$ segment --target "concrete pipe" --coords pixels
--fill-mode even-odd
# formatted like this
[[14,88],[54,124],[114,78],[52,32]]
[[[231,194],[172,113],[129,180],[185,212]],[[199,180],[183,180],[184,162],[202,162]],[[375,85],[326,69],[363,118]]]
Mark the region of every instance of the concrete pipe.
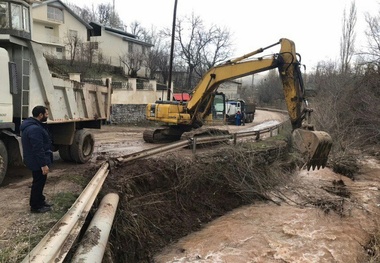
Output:
[[108,167],[109,167],[108,163],[104,163],[69,210],[43,238],[31,252],[24,258],[23,263],[27,263],[36,262],[40,263],[49,262],[62,262],[67,253],[80,230],[89,211],[109,172]]
[[111,193],[106,195],[102,200],[99,207],[86,231],[86,232],[71,262],[76,263],[101,263],[103,258],[104,253],[106,248],[109,236],[119,200],[119,196],[115,193]]

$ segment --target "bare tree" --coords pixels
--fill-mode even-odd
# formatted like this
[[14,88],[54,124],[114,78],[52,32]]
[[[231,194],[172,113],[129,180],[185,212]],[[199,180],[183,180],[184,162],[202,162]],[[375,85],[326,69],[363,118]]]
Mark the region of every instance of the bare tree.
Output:
[[207,32],[205,32],[203,22],[199,16],[197,16],[193,13],[190,18],[184,18],[187,20],[179,19],[177,20],[175,34],[175,39],[180,47],[178,52],[181,57],[185,62],[188,68],[187,88],[192,88],[192,79],[195,68],[201,64],[201,52],[202,50],[210,39]]
[[129,52],[120,57],[121,62],[126,66],[128,70],[127,74],[131,77],[136,78],[137,76],[137,72],[142,68],[143,64],[146,59],[144,54],[141,52]]
[[80,10],[79,11],[80,17],[85,21],[89,22],[93,21],[97,21],[95,8],[93,4],[92,3],[91,9],[85,6]]
[[148,70],[149,68],[149,77],[150,79],[154,79],[155,78],[155,74],[160,70],[160,63],[161,51],[157,49],[153,49],[148,52],[146,59],[146,66]]
[[113,6],[109,3],[107,4],[99,4],[97,7],[97,12],[99,23],[110,26],[110,27],[124,29],[123,27],[123,23],[120,18],[118,14],[114,11]]
[[342,34],[340,42],[340,51],[341,69],[341,73],[348,73],[350,69],[350,63],[355,52],[354,47],[356,35],[355,32],[355,27],[357,19],[357,14],[355,2],[354,0],[351,4],[349,13],[347,18],[346,12],[346,8],[343,13]]
[[367,41],[368,44],[367,51],[360,53],[365,56],[366,64],[367,62],[368,67],[373,69],[377,71],[380,71],[380,10],[377,16],[371,16],[368,12],[365,16],[365,18],[368,28],[365,32],[366,33]]
[[85,21],[89,23],[92,22],[99,22],[100,24],[124,30],[124,26],[123,22],[118,14],[110,3],[106,4],[100,4],[96,6],[92,5],[91,10],[89,7],[85,6],[82,8],[74,4],[68,3],[68,5],[72,11],[80,17]]
[[155,76],[159,73],[162,77],[163,84],[167,82],[169,77],[169,60],[170,56],[169,52],[170,48],[170,46],[167,42],[162,43],[162,39],[157,40],[153,48],[149,50],[146,59],[146,66],[149,70],[151,79],[155,78]]
[[261,80],[257,86],[257,91],[258,101],[261,105],[265,105],[278,106],[282,103],[279,101],[284,101],[282,88],[281,81],[279,77],[278,72],[277,70],[270,70]]
[[[87,42],[82,44],[81,54],[82,58],[82,61],[87,62],[88,66],[92,66],[93,62],[94,62],[95,54],[97,54],[99,58],[98,46],[98,43],[96,42]],[[98,58],[98,60],[99,63],[99,59]]]
[[78,54],[81,46],[82,45],[82,41],[79,37],[77,31],[71,30],[69,30],[66,34],[64,44],[65,42],[66,49],[69,52],[70,56],[70,65],[73,65],[74,62],[77,57]]
[[151,29],[153,30],[150,32],[145,29],[141,24],[139,21],[133,21],[130,25],[130,32],[137,37],[137,39],[141,40],[145,42],[152,43],[152,36],[155,30]]
[[231,38],[231,34],[229,30],[224,28],[221,28],[217,26],[213,26],[210,30],[211,41],[205,47],[202,51],[201,60],[201,67],[196,68],[196,72],[199,77],[202,77],[205,72],[212,67],[217,64],[226,60],[231,56],[231,45],[232,47]]
[[210,67],[211,67],[216,63],[223,60],[229,54],[230,42],[230,35],[228,31],[213,25],[208,29],[205,28],[203,20],[198,16],[192,13],[191,17],[186,17],[183,19],[177,19],[175,34],[175,40],[178,46],[177,51],[179,55],[186,65],[188,74],[187,81],[187,89],[193,88],[193,80],[199,80],[200,76]]
[[150,79],[155,79],[158,74],[161,74],[164,84],[168,80],[169,70],[169,55],[168,51],[170,48],[170,44],[166,41],[161,32],[157,32],[155,27],[153,25],[149,31],[141,25],[139,21],[134,21],[130,26],[131,33],[137,36],[138,39],[146,43],[152,44],[152,47],[146,49],[145,63],[144,64],[148,70]]
[[69,8],[76,14],[85,21],[87,22],[96,21],[98,20],[97,17],[95,9],[95,6],[92,4],[91,8],[87,6],[82,7],[82,8],[72,3],[66,3]]

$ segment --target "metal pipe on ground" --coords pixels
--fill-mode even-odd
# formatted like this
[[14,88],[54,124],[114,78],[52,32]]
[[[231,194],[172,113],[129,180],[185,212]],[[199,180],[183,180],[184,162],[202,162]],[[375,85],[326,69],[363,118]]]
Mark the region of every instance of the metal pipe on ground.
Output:
[[103,258],[104,253],[106,248],[109,236],[119,200],[119,196],[115,193],[110,193],[105,196],[102,200],[99,207],[86,231],[84,236],[79,245],[78,249],[77,249],[71,262],[76,263],[101,263]]
[[67,212],[53,227],[43,238],[37,245],[24,259],[21,263],[30,263],[35,262],[39,263],[50,262],[62,262],[64,259],[72,244],[76,238],[94,201],[102,186],[109,172],[109,164],[105,162],[97,172],[78,198]]
[[[104,181],[101,183],[97,184],[96,188],[95,188],[93,193],[87,203],[87,204],[83,210],[82,215],[78,220],[77,222],[71,231],[69,235],[70,238],[66,239],[62,248],[60,252],[59,256],[60,257],[55,259],[54,263],[59,263],[63,262],[67,254],[70,250],[72,246],[79,234],[84,224],[89,211],[90,211],[93,204],[97,196],[97,193],[99,193],[101,188]],[[108,170],[105,176],[106,178],[109,172]]]
[[151,156],[157,154],[165,152],[176,149],[178,149],[194,145],[194,141],[198,144],[216,142],[220,141],[224,141],[232,138],[232,135],[221,135],[217,136],[199,137],[194,140],[193,138],[191,139],[186,140],[172,143],[166,145],[160,146],[134,153],[115,158],[114,159],[115,161],[119,163],[123,163]]
[[118,162],[123,163],[143,158],[150,156],[170,150],[182,148],[189,145],[189,141],[185,140],[187,141],[183,141],[167,144],[169,145],[160,146],[134,153],[126,155],[116,158],[114,159]]

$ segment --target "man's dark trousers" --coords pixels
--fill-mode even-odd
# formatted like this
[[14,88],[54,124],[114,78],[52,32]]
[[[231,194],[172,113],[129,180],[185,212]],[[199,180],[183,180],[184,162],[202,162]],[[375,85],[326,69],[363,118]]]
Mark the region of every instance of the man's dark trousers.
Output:
[[33,179],[31,190],[30,201],[30,205],[32,209],[38,209],[44,207],[45,200],[45,196],[43,195],[43,191],[46,181],[47,176],[42,174],[42,170],[37,170],[39,171],[32,171]]

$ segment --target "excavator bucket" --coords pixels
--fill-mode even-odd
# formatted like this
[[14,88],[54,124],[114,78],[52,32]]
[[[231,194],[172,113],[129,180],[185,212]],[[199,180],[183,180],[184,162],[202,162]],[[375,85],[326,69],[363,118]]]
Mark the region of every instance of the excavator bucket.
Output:
[[328,133],[321,131],[316,131],[300,129],[295,129],[293,132],[293,144],[300,152],[306,160],[306,165],[308,170],[317,168],[317,169],[325,167],[327,162],[329,153],[332,145],[332,141],[331,137]]

